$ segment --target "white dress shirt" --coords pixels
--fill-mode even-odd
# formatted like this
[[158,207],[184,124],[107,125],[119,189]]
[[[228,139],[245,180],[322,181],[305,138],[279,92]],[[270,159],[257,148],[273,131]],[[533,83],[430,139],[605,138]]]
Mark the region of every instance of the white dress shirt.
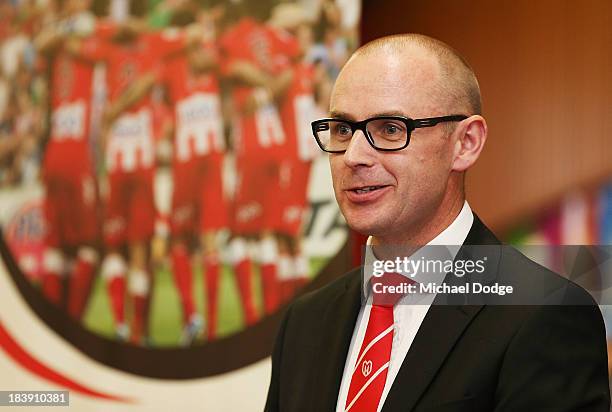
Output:
[[[426,295],[425,301],[421,301],[417,304],[410,304],[403,301],[395,305],[393,312],[394,316],[394,327],[392,347],[386,381],[377,411],[380,411],[408,351],[433,300],[436,295]],[[336,412],[344,412],[354,367],[364,338],[371,308],[371,295],[361,308],[356,323],[345,364],[336,408]],[[472,210],[466,201],[457,217],[446,229],[428,243],[428,245],[462,245],[466,238],[474,220]],[[450,250],[453,260],[459,248]],[[367,244],[371,244],[371,236]]]

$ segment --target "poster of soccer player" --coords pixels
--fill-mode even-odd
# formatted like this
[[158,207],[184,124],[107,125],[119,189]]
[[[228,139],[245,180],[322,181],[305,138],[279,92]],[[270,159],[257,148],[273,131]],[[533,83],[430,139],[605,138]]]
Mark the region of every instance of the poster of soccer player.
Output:
[[[27,372],[87,397],[127,401],[105,375],[97,389],[76,378],[85,370],[90,377],[102,366],[138,377],[165,379],[195,379],[230,372],[267,358],[283,311],[293,299],[317,287],[349,267],[348,230],[334,202],[327,162],[312,136],[310,121],[325,116],[331,88],[341,66],[358,44],[359,1],[203,0],[45,0],[0,2],[0,212],[3,304],[0,310],[0,347]],[[57,360],[84,354],[92,370],[62,365],[31,348],[31,339],[52,344]],[[33,322],[34,326],[25,330],[15,325]]]

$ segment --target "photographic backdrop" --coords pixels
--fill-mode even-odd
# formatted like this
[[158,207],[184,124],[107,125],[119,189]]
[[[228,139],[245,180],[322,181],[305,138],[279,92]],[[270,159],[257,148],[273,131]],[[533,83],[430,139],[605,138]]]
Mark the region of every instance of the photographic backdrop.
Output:
[[[72,407],[83,410],[160,409],[257,410],[262,407],[269,373],[267,361],[283,308],[294,298],[344,272],[348,266],[347,229],[334,201],[327,161],[311,135],[310,122],[326,115],[330,90],[338,72],[358,42],[359,3],[354,1],[109,1],[1,1],[0,62],[0,223],[2,231],[0,343],[4,350],[0,363],[2,389],[70,389]],[[237,397],[227,398],[238,387]]]

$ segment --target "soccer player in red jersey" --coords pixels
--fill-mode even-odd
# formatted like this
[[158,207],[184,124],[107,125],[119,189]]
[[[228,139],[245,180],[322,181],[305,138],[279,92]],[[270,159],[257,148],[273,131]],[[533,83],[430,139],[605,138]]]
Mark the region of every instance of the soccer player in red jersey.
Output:
[[[149,93],[155,84],[164,86],[171,107],[174,129],[172,165],[173,169],[173,184],[172,207],[169,219],[172,238],[171,255],[172,270],[183,311],[184,330],[181,340],[182,344],[190,344],[198,335],[202,328],[203,321],[196,308],[193,296],[193,279],[192,260],[198,245],[202,247],[207,298],[208,325],[207,338],[212,340],[216,334],[218,298],[218,286],[220,269],[217,240],[219,231],[227,226],[226,204],[223,197],[222,172],[223,152],[225,148],[219,86],[214,70],[217,64],[217,58],[211,43],[203,44],[198,40],[199,31],[193,31],[194,25],[182,30],[187,48],[184,53],[177,53],[165,60],[158,78],[139,78],[126,92],[132,100],[141,98]],[[181,16],[182,25],[186,25],[185,13],[175,13],[174,20]],[[193,16],[189,15],[188,20],[193,22]]]
[[232,83],[232,97],[236,115],[232,129],[238,182],[234,203],[234,213],[232,227],[234,238],[231,243],[232,261],[243,305],[246,325],[256,322],[258,316],[254,306],[252,292],[252,266],[245,239],[249,238],[259,240],[256,254],[261,274],[265,313],[272,313],[279,304],[279,295],[276,263],[278,254],[277,243],[273,233],[275,206],[279,188],[281,147],[286,137],[275,101],[288,79],[287,64],[293,51],[286,49],[287,43],[279,39],[279,33],[263,23],[262,5],[248,2],[245,6],[249,17],[244,17],[226,31],[219,42],[223,59],[222,71]]
[[[149,93],[136,99],[126,93],[131,85],[144,76],[159,77],[158,61],[184,47],[180,39],[163,37],[165,35],[144,33],[138,20],[131,20],[120,28],[110,43],[90,45],[84,43],[74,47],[80,56],[106,63],[107,83],[110,103],[107,118],[108,122],[104,138],[105,161],[108,180],[108,193],[103,224],[103,234],[107,253],[102,264],[102,274],[107,284],[118,337],[126,340],[131,333],[131,341],[142,342],[147,339],[148,310],[152,278],[149,268],[149,245],[153,234],[156,215],[153,191],[153,183],[155,168],[155,147]],[[126,290],[131,299],[133,316],[130,329],[125,318],[125,302]],[[127,261],[121,252],[122,248],[126,250]]]
[[[103,36],[105,31],[96,25],[93,15],[87,11],[91,2],[71,0],[64,3],[63,12],[64,18],[54,24],[52,28],[44,30],[36,39],[38,49],[49,56],[51,72],[50,85],[51,124],[50,137],[46,145],[42,168],[42,178],[45,189],[44,210],[47,225],[46,246],[43,259],[42,292],[53,302],[59,304],[67,297],[67,308],[71,316],[79,320],[85,309],[98,261],[97,245],[99,236],[98,199],[90,139],[90,124],[92,93],[92,82],[94,67],[91,63],[75,57],[66,52],[64,45],[66,37],[81,36],[84,42],[96,42],[90,35]],[[64,294],[64,284],[68,284],[68,293]],[[64,275],[69,275],[66,283]]]
[[222,167],[225,145],[219,86],[214,70],[217,64],[217,57],[212,44],[196,43],[189,48],[186,54],[167,61],[165,82],[174,111],[173,178],[174,182],[170,223],[172,238],[171,256],[173,272],[182,303],[185,323],[184,340],[187,344],[196,335],[199,318],[193,301],[191,257],[198,242],[202,249],[204,276],[207,295],[207,336],[209,340],[215,338],[217,327],[218,287],[220,271],[218,239],[219,231],[228,227],[226,202],[223,195]]
[[[304,52],[310,46],[311,32],[310,24],[302,8],[296,4],[282,4],[274,8],[269,24],[279,30],[286,31],[281,38],[290,43],[299,42],[300,53],[293,56],[291,63],[291,80],[279,101],[280,112],[286,137],[282,150],[280,189],[277,205],[275,228],[279,243],[279,275],[281,300],[288,300],[297,288],[305,284],[308,278],[309,266],[308,260],[303,251],[302,243],[304,218],[307,211],[307,193],[312,160],[318,153],[318,148],[313,140],[310,127],[312,121],[322,116],[315,100],[315,92],[318,87],[318,83],[313,65],[304,61]],[[289,48],[295,48],[294,44],[289,44]]]
[[279,219],[276,230],[279,235],[279,240],[281,252],[279,260],[279,275],[281,279],[281,292],[283,300],[288,299],[293,293],[295,289],[301,286],[306,282],[309,270],[308,261],[302,250],[302,233],[304,217],[307,210],[307,192],[312,161],[316,153],[313,149],[310,127],[311,121],[319,118],[314,97],[314,68],[306,63],[299,63],[294,66],[294,76],[291,86],[281,104],[281,112],[287,137],[286,150],[286,156],[281,163],[281,187],[279,203]]

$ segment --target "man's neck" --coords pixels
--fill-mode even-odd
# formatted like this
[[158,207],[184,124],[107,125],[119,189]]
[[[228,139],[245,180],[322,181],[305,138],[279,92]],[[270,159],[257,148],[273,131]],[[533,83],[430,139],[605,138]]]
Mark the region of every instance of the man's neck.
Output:
[[[366,267],[373,265],[374,260],[396,261],[397,258],[403,259],[412,257],[421,250],[421,256],[444,256],[444,259],[449,258],[454,259],[461,246],[465,241],[472,227],[474,220],[474,216],[468,203],[465,200],[461,209],[455,218],[447,227],[431,240],[425,244],[417,245],[405,245],[373,244],[373,237],[368,237],[365,259],[365,263]],[[422,246],[434,246],[431,248],[422,248]],[[414,280],[420,281],[417,274]],[[446,254],[449,253],[448,258]]]
[[419,223],[399,233],[388,236],[373,236],[370,240],[372,245],[420,246],[425,245],[435,238],[453,223],[461,211],[464,206],[465,200],[465,196],[457,196],[449,202],[443,202],[433,215],[423,220]]

